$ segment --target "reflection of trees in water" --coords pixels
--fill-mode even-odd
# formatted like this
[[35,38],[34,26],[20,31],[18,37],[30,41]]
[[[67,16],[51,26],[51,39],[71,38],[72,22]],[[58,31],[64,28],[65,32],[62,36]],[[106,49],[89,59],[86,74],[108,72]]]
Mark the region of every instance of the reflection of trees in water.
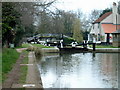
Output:
[[[67,74],[71,75],[75,73],[78,74],[78,78],[81,74],[86,74],[83,72],[87,72],[85,71],[84,70],[90,70],[90,73],[89,73],[90,75],[92,74],[94,78],[96,78],[98,82],[100,82],[103,86],[104,87],[116,87],[117,85],[117,81],[116,83],[117,77],[117,63],[118,57],[117,59],[117,54],[105,53],[77,53],[75,54],[65,54],[55,57],[43,57],[41,61],[40,62],[41,69],[43,74],[44,72],[43,76],[44,76],[48,75],[47,76],[52,73],[53,77],[54,75],[54,80],[56,77],[56,79],[53,84],[57,84],[55,82],[59,83],[60,84],[61,84],[61,80],[58,79],[63,78],[67,78],[63,76]],[[88,72],[89,72],[89,71],[86,71]],[[89,75],[88,77],[90,77]],[[81,71],[82,70],[84,71]]]
[[117,87],[117,63],[118,57],[117,59],[117,54],[112,54],[106,53],[108,54],[103,53],[105,54],[101,54],[101,69],[100,67],[101,71],[101,72],[103,79],[104,82],[111,83],[112,87]]

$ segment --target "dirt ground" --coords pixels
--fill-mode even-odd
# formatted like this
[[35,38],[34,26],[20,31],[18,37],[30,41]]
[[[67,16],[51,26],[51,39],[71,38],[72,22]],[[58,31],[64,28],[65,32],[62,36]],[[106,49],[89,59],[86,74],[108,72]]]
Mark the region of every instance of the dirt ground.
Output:
[[44,88],[42,86],[42,82],[40,76],[40,75],[37,68],[36,59],[34,53],[35,52],[29,52],[28,59],[29,57],[28,65],[27,63],[28,68],[26,80],[26,83],[24,84],[19,83],[18,80],[19,82],[20,72],[20,65],[22,62],[25,56],[25,55],[22,51],[22,50],[26,50],[22,48],[23,49],[17,49],[17,51],[21,53],[19,58],[16,63],[13,67],[13,68],[9,73],[7,77],[8,77],[2,85],[2,88],[42,88],[40,89]]

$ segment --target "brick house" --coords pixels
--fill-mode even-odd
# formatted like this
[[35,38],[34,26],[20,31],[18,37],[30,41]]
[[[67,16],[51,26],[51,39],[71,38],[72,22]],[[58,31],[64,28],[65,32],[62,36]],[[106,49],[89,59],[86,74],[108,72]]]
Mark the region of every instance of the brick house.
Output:
[[108,12],[103,15],[93,22],[92,25],[90,33],[88,37],[88,41],[92,41],[95,40],[97,44],[98,43],[106,43],[104,44],[108,43],[112,43],[113,42],[113,38],[112,33],[119,29],[120,29],[120,16],[117,11],[117,7],[116,3],[113,3],[113,5],[112,12]]

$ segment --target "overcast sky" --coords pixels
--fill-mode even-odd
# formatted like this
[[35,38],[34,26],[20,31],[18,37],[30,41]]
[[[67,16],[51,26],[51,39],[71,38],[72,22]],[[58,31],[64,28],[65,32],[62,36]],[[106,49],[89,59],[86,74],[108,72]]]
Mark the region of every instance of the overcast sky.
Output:
[[85,13],[89,13],[92,11],[90,10],[98,9],[98,10],[102,9],[102,10],[106,8],[110,8],[108,7],[112,6],[113,2],[117,2],[120,1],[120,0],[58,0],[55,6],[60,9],[67,10],[71,10],[75,11],[79,9],[83,11]]
[[[72,10],[73,11],[77,11],[79,9],[84,13],[90,13],[92,9],[93,10],[96,9],[100,10],[104,10],[106,8],[112,7],[113,2],[117,2],[116,3],[119,1],[120,1],[120,0],[58,0],[57,1],[53,6],[58,8],[59,9],[65,10],[68,11]],[[2,2],[7,2],[5,1],[10,2],[23,2],[26,1],[24,2],[28,1],[26,2],[35,1],[40,1],[38,0],[2,0]],[[45,1],[52,1],[50,0],[42,0]]]

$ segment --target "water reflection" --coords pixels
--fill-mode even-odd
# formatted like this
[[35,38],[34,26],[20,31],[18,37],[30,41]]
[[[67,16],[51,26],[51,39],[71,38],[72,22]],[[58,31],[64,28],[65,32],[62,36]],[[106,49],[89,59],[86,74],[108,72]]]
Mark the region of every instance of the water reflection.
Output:
[[53,55],[49,55],[43,56],[38,65],[38,67],[40,71],[43,84],[43,87],[46,88],[117,88],[117,68],[118,54],[116,53],[79,53],[76,53],[72,54],[66,54],[58,55],[60,54]]

